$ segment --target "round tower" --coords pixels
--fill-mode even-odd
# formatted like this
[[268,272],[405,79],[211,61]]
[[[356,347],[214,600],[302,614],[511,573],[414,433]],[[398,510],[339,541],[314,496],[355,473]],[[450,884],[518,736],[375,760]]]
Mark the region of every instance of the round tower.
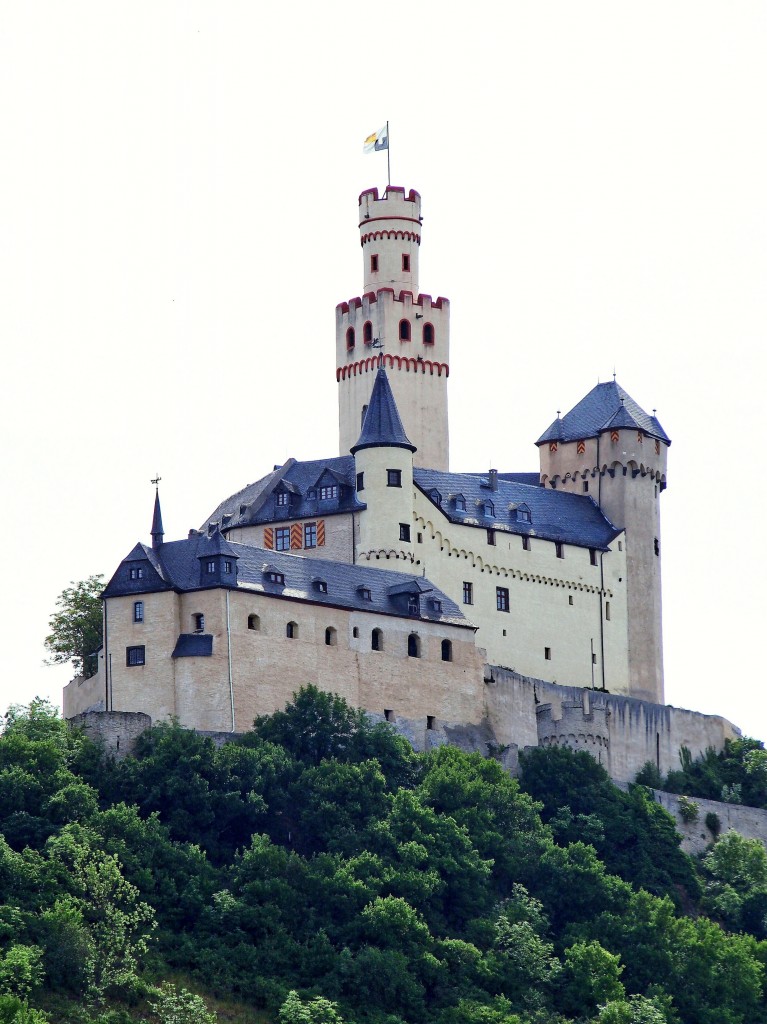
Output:
[[558,417],[539,439],[541,482],[546,487],[568,491],[592,498],[614,526],[626,532],[615,540],[614,546],[625,546],[629,696],[664,704],[662,624],[660,497],[666,486],[667,454],[671,441],[654,415],[647,414],[615,381],[599,384],[564,417]]
[[449,462],[447,379],[449,372],[449,300],[419,293],[419,258],[422,219],[420,194],[389,185],[380,197],[377,189],[366,190],[359,196],[359,225],[363,264],[363,294],[336,306],[336,375],[339,388],[339,451],[347,455],[360,432],[364,411],[368,406],[379,359],[387,369],[404,427],[417,449],[417,465],[447,471]]

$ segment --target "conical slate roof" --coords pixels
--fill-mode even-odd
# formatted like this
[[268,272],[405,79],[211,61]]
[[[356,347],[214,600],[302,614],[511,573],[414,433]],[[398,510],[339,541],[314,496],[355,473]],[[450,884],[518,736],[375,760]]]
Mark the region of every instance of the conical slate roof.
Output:
[[641,430],[648,435],[670,444],[670,440],[655,416],[650,416],[614,381],[596,385],[572,410],[562,418],[558,417],[538,439],[537,444],[556,441],[567,442],[595,437],[607,429],[630,428]]
[[398,447],[407,449],[414,453],[417,449],[406,436],[385,370],[382,366],[378,369],[360,436],[355,446],[350,449],[353,456],[358,450],[375,447]]
[[153,517],[151,533],[154,548],[163,543],[164,530],[162,521],[161,510],[159,495],[159,489],[156,488]]

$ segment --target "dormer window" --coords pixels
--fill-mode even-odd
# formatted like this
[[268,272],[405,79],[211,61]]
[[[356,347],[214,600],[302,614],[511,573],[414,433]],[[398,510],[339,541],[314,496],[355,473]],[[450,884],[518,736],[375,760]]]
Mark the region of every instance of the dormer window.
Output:
[[442,611],[442,603],[441,599],[433,598],[430,602],[431,607],[434,612],[441,613]]
[[458,511],[466,511],[466,502],[464,496],[459,494],[455,498],[455,509]]
[[216,571],[216,560],[208,560],[206,564],[206,572],[209,574],[214,574]]
[[277,506],[289,506],[289,495],[287,491],[282,490],[276,493],[276,502]]
[[357,591],[361,600],[368,601],[372,601],[372,593],[370,588],[364,587],[358,587]]
[[442,499],[442,495],[435,487],[428,492],[431,499],[437,504],[441,504]]
[[143,567],[131,567],[129,571],[129,578],[132,580],[144,579],[144,571]]
[[267,575],[269,582],[280,585],[284,585],[285,579],[284,574],[274,571],[270,571]]
[[328,500],[337,499],[339,491],[338,485],[333,485],[321,486],[319,489],[319,500]]
[[307,492],[307,500],[312,500],[310,501],[316,500],[317,496],[316,488],[309,488]]
[[409,615],[419,615],[420,610],[419,597],[416,595],[408,595],[407,610]]
[[490,517],[494,515],[494,504],[490,501],[485,501],[483,504],[483,515]]
[[531,513],[529,508],[523,507],[519,507],[516,511],[516,519],[518,522],[522,522],[531,523]]
[[320,579],[314,580],[314,587],[318,593],[327,594],[328,592],[328,586],[327,581]]

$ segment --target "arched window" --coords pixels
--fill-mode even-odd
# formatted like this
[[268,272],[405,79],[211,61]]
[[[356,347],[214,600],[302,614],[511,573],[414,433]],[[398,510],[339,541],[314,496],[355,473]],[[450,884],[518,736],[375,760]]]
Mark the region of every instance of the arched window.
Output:
[[337,646],[337,632],[335,628],[331,627],[327,627],[325,630],[325,646]]
[[383,634],[381,629],[377,628],[372,630],[371,637],[371,650],[375,651],[379,651],[383,650]]
[[434,344],[435,337],[434,334],[434,326],[430,323],[425,323],[423,327],[423,343],[430,345]]
[[408,635],[407,649],[408,657],[420,658],[421,654],[421,649],[420,640],[417,634],[413,633]]
[[203,613],[196,613],[192,615],[194,626],[194,632],[203,632],[205,628],[205,619]]
[[371,321],[366,321],[363,326],[363,340],[365,344],[371,344],[373,340],[373,329]]
[[402,341],[411,341],[411,326],[409,320],[404,319],[399,322],[399,339]]
[[297,622],[291,621],[286,624],[286,637],[289,639],[294,639],[298,638],[298,627]]
[[346,334],[346,344],[347,350],[352,350],[355,346],[355,331],[353,327],[348,327]]
[[452,661],[452,644],[450,640],[444,639],[441,644],[441,656],[443,661],[448,662]]
[[250,614],[247,621],[248,629],[256,631],[260,630],[260,617],[256,614]]

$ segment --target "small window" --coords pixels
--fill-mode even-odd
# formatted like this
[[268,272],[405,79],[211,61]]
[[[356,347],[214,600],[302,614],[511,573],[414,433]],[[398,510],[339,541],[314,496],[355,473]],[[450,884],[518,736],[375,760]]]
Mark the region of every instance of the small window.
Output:
[[403,318],[399,323],[399,337],[400,341],[411,341],[411,326],[409,321]]
[[492,546],[496,546],[496,534],[494,529],[490,528],[487,531],[487,543]]
[[442,604],[442,600],[438,598],[432,598],[430,601],[431,609],[436,613],[441,613],[443,608]]
[[289,639],[298,639],[298,627],[297,622],[291,621],[286,624],[286,637]]
[[126,648],[126,666],[131,667],[145,665],[145,646],[132,646]]
[[355,626],[352,630],[352,635],[354,639],[359,638],[359,628]]
[[353,327],[348,327],[346,334],[346,344],[347,350],[352,350],[355,346],[355,331]]
[[247,626],[249,630],[258,631],[260,630],[260,617],[256,614],[249,614],[247,622]]
[[317,545],[317,524],[313,522],[311,523],[305,523],[303,528],[304,540],[304,548],[309,549],[315,548]]
[[488,517],[494,516],[494,506],[493,502],[489,501],[485,501],[483,504],[483,514]]
[[583,486],[582,488],[584,493],[587,493],[589,490],[589,484],[588,480],[583,482]]
[[435,716],[431,715],[427,715],[426,722],[426,728],[430,731],[434,729],[435,725]]
[[473,583],[464,580],[463,585],[463,603],[467,605],[473,605]]
[[403,272],[410,272],[410,255],[406,253],[402,253],[402,268]]
[[516,512],[516,520],[520,522],[524,522],[528,523],[531,522],[531,514],[528,508],[518,508]]
[[423,535],[420,531],[417,534],[417,543],[421,544],[422,542],[423,544]]
[[364,472],[358,472],[356,475],[356,488],[357,492],[361,492],[364,488]]
[[560,542],[555,542],[555,549],[557,558],[564,558],[564,545]]
[[417,634],[413,633],[408,635],[407,648],[408,657],[416,658],[420,658],[421,654],[421,649],[420,640]]
[[215,560],[207,560],[206,570],[208,574],[214,574],[216,571],[216,564]]
[[544,654],[545,660],[551,660],[551,648],[545,646],[544,650]]
[[205,619],[204,614],[200,613],[196,613],[192,616],[194,627],[194,632],[203,632],[205,628]]
[[320,500],[329,500],[338,498],[338,485],[330,485],[328,486],[321,486],[319,489],[319,496]]
[[455,506],[456,510],[461,511],[465,511],[466,507],[465,499],[462,495],[458,495],[455,499]]
[[592,665],[596,665],[597,663],[597,656],[595,652],[592,652],[591,658],[592,660]]
[[397,469],[387,469],[387,487],[401,487],[401,470]]
[[654,554],[659,557],[660,551],[660,547],[659,540],[656,536],[656,538],[654,538]]
[[452,644],[450,640],[444,639],[441,644],[441,657],[444,662],[452,662]]
[[231,573],[232,571],[232,562],[225,559],[224,564],[224,573]]
[[361,600],[372,601],[372,592],[369,588],[363,587],[359,587],[358,591]]
[[609,621],[611,618],[611,611],[610,602],[606,600],[605,605],[605,619]]
[[275,549],[279,551],[286,551],[290,550],[290,527],[282,527],[275,530]]
[[410,532],[411,529],[409,524],[399,523],[399,538],[401,541],[410,542],[411,537]]
[[371,321],[366,321],[363,326],[363,340],[365,344],[371,344],[373,340],[373,330]]
[[324,594],[328,594],[328,583],[324,580],[315,580],[315,585],[317,592]]
[[508,588],[496,587],[496,606],[498,611],[509,612],[509,592]]
[[289,503],[289,495],[287,491],[282,490],[276,493],[276,502],[277,506],[287,506]]
[[371,650],[376,651],[383,651],[383,634],[381,629],[376,628],[372,630],[371,637]]
[[144,571],[143,567],[132,567],[129,571],[129,577],[131,580],[142,579],[144,578]]
[[370,256],[370,269],[372,273],[377,273],[379,269],[379,258],[377,254],[375,254]]
[[522,536],[522,546],[523,550],[529,551],[531,548],[531,544],[529,536]]
[[430,323],[425,323],[423,329],[423,343],[427,345],[433,345],[435,339],[434,326]]
[[418,595],[408,595],[408,614],[416,616],[420,614],[420,604]]
[[597,555],[597,551],[593,547],[589,549],[590,560],[590,564],[594,566],[598,565]]
[[283,573],[275,572],[268,572],[268,580],[273,583],[280,585],[284,585],[285,578]]
[[574,604],[574,599],[572,595],[568,595],[568,604],[571,606],[575,605]]
[[327,627],[325,630],[325,646],[337,646],[337,632],[335,628],[331,627]]
[[307,500],[314,501],[317,497],[317,493],[316,488],[309,488],[307,492]]
[[384,709],[384,717],[387,722],[394,722],[394,714],[393,710],[389,709]]
[[133,619],[134,623],[143,623],[144,619],[144,601],[135,601],[133,607]]

